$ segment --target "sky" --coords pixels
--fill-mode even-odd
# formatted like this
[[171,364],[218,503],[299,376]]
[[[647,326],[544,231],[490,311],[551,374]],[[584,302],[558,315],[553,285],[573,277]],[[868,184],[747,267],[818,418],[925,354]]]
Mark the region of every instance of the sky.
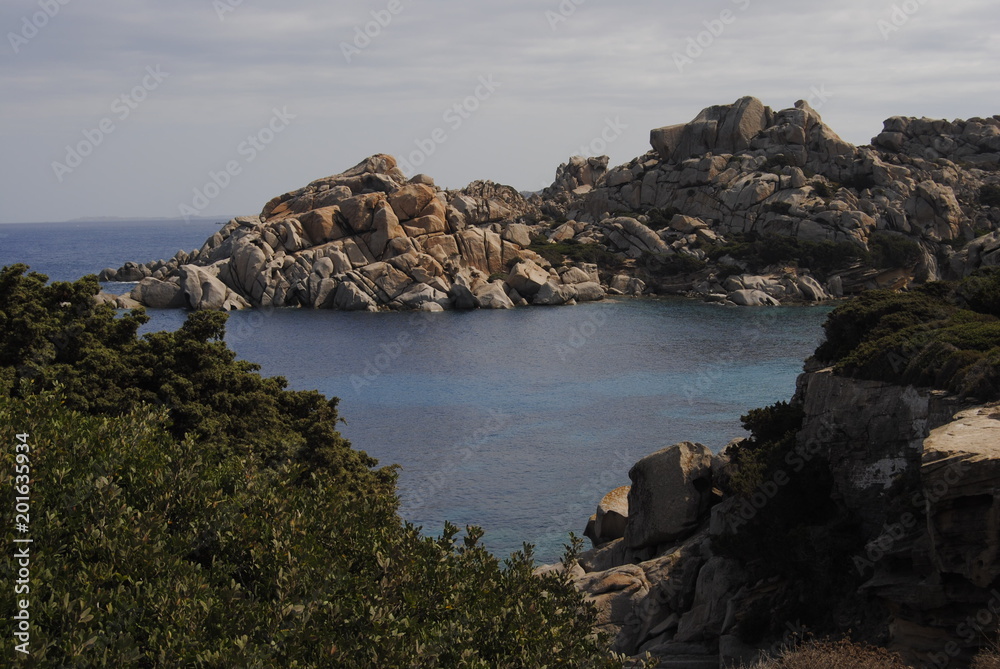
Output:
[[489,179],[533,192],[551,183],[557,167],[573,155],[609,155],[614,166],[646,152],[651,128],[690,121],[702,108],[752,95],[778,110],[805,98],[845,140],[866,145],[891,115],[955,119],[1000,114],[1000,12],[991,0],[846,0],[819,3],[784,0],[377,0],[328,2],[306,0],[5,0],[0,5],[0,222],[58,221],[86,217],[165,217],[254,215],[272,197],[344,170],[375,153],[395,154],[407,174],[429,173],[440,187],[459,188],[476,179]]

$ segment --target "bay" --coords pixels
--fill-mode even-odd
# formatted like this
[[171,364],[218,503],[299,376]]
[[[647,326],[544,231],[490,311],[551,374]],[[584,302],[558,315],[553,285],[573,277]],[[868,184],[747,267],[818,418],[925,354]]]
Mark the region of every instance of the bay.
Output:
[[[226,340],[241,358],[261,364],[263,374],[284,376],[293,389],[314,389],[341,398],[342,434],[384,464],[400,464],[401,515],[432,533],[440,533],[445,521],[483,526],[486,546],[501,556],[532,542],[539,560],[556,561],[570,530],[580,535],[602,494],[629,482],[627,472],[636,459],[682,440],[699,441],[717,452],[733,437],[745,436],[738,418],[748,410],[790,398],[803,361],[820,342],[827,307],[729,308],[677,299],[617,300],[574,306],[443,314],[358,313],[300,310],[261,310],[231,313]],[[149,239],[150,250],[134,249],[119,262],[88,262],[89,257],[108,259],[107,249],[124,233],[120,225],[91,226],[75,239],[75,260],[66,257],[58,227],[39,228],[31,244],[3,246],[0,262],[26,261],[61,280],[133,259],[143,261],[200,246],[215,226],[178,226],[172,238],[168,224]],[[144,331],[178,328],[187,314],[180,311],[153,311]]]

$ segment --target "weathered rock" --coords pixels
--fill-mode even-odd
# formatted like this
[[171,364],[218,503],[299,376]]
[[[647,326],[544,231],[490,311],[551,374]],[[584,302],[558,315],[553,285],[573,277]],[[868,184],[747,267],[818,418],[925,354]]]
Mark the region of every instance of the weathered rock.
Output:
[[541,288],[549,282],[550,274],[531,260],[524,260],[512,267],[506,280],[507,285],[514,289],[523,297],[532,297],[538,293]]
[[503,282],[499,281],[484,284],[475,290],[475,297],[483,309],[511,309],[516,306],[504,290]]
[[601,543],[624,537],[625,529],[628,516],[628,502],[629,486],[621,486],[605,495],[598,505],[595,522],[595,533]]
[[927,492],[927,523],[931,544],[931,558],[939,573],[961,576],[979,588],[989,588],[1000,575],[1000,530],[996,521],[1000,516],[1000,490],[996,487],[1000,477],[1000,404],[966,410],[956,415],[953,421],[931,431],[924,443],[921,470],[922,489]]
[[156,309],[170,309],[183,308],[186,304],[184,293],[178,282],[163,281],[149,277],[141,280],[137,286],[131,291],[130,297],[145,306]]
[[642,568],[637,565],[627,565],[602,572],[596,572],[577,579],[576,586],[586,594],[585,600],[596,607],[598,620],[597,629],[608,632],[616,638],[611,650],[622,651],[633,647],[641,627],[640,622],[634,614],[635,607],[647,596],[649,586]]
[[337,287],[334,298],[334,308],[346,311],[372,311],[378,309],[375,301],[363,290],[359,286],[352,282],[342,282]]
[[712,454],[706,446],[690,442],[682,442],[647,456],[635,464],[629,472],[632,485],[629,495],[629,519],[625,533],[626,544],[632,548],[658,545],[678,540],[690,535],[704,518],[711,498],[711,470]]
[[742,306],[779,306],[780,302],[766,293],[760,290],[748,290],[744,289],[735,291],[727,295],[727,299],[737,305]]

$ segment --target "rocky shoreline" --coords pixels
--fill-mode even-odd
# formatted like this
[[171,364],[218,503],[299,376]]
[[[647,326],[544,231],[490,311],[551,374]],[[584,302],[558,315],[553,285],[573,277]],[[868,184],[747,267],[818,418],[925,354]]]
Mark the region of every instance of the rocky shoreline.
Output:
[[574,158],[558,168],[553,185],[528,197],[509,187],[482,180],[459,190],[442,190],[426,174],[407,179],[391,156],[378,154],[345,171],[270,200],[258,216],[234,218],[200,248],[158,261],[102,270],[101,281],[139,282],[129,297],[104,296],[118,306],[225,310],[258,307],[297,307],[351,310],[440,310],[571,304],[616,295],[684,295],[728,305],[754,306],[825,301],[880,287],[899,289],[941,279],[960,278],[980,267],[1000,263],[1000,117],[953,122],[893,117],[870,146],[856,147],[840,139],[804,101],[777,113],[750,96],[733,104],[710,107],[689,123],[652,130],[651,152],[610,170],[607,158]]
[[[996,627],[1000,598],[992,587],[1000,573],[995,517],[998,506],[995,483],[1000,466],[1000,403],[979,404],[940,392],[839,376],[825,368],[802,374],[794,401],[804,407],[805,417],[787,466],[747,497],[720,492],[734,472],[730,454],[735,442],[715,456],[706,446],[686,441],[645,456],[628,472],[633,485],[609,492],[587,524],[586,534],[596,546],[567,567],[576,585],[599,610],[599,628],[614,635],[614,650],[635,657],[655,656],[666,667],[740,667],[805,636],[808,628],[798,616],[785,618],[795,601],[809,602],[815,595],[794,576],[760,578],[754,564],[726,548],[734,535],[771,504],[780,490],[804,475],[807,462],[823,462],[831,477],[831,499],[856,520],[861,546],[852,559],[860,585],[832,612],[840,629],[862,634],[924,667],[966,662],[986,640],[979,631]],[[540,567],[538,573],[565,570],[563,565]],[[785,537],[790,552],[802,538]]]

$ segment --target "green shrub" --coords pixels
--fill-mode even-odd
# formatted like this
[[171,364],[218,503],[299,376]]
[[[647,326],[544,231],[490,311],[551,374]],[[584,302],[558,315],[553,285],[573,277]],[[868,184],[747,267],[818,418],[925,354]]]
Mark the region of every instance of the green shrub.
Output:
[[1000,317],[1000,267],[978,269],[972,276],[964,280],[958,290],[958,294],[969,308],[978,312]]
[[699,272],[707,266],[706,262],[688,254],[675,254],[670,256],[648,253],[644,253],[639,260],[640,266],[644,268],[654,277],[672,277]]
[[[1000,276],[1000,272],[989,272],[966,279],[958,285],[930,284],[909,293],[896,293],[889,291],[871,291],[832,312],[823,326],[827,336],[816,352],[817,359],[835,366],[837,372],[861,378],[890,381],[946,390],[966,396],[989,400],[1000,397],[1000,321],[994,312],[996,296],[994,284]],[[964,304],[974,310],[959,308]]]
[[783,235],[771,234],[759,235],[752,233],[732,235],[728,243],[712,247],[708,257],[714,261],[727,255],[745,263],[750,272],[759,272],[770,265],[781,264],[793,264],[811,270],[821,277],[825,277],[836,270],[845,268],[859,262],[867,262],[869,257],[863,248],[849,242],[810,242]]
[[914,266],[921,260],[922,254],[921,248],[917,242],[901,234],[882,231],[876,231],[869,237],[869,246],[871,250],[872,261],[875,267],[883,269],[892,268],[910,268]]
[[981,186],[979,193],[979,198],[981,205],[989,207],[1000,207],[1000,185],[992,184]]
[[[223,342],[225,314],[193,313],[179,331],[135,337],[143,312],[118,317],[112,308],[94,305],[95,278],[46,286],[46,278],[17,266],[0,271],[0,440],[13,445],[19,432],[29,434],[32,509],[31,666],[130,667],[179,666],[222,667],[622,667],[622,660],[606,653],[608,638],[594,635],[595,612],[564,574],[535,578],[530,546],[501,563],[478,543],[483,531],[469,527],[463,540],[450,524],[439,537],[428,537],[398,518],[394,470],[355,450],[337,431],[337,403],[314,392],[288,392],[282,379],[262,379],[254,365],[236,360]],[[13,490],[15,449],[0,449],[0,489]],[[15,582],[15,561],[0,561],[0,580]],[[15,598],[4,598],[0,615],[13,619]],[[12,527],[3,532],[11,546]]]
[[535,238],[528,249],[537,253],[550,262],[553,266],[559,266],[568,260],[575,262],[595,263],[602,270],[613,270],[622,267],[622,257],[609,251],[601,245],[594,243],[580,244],[574,240],[553,244],[542,238]]

